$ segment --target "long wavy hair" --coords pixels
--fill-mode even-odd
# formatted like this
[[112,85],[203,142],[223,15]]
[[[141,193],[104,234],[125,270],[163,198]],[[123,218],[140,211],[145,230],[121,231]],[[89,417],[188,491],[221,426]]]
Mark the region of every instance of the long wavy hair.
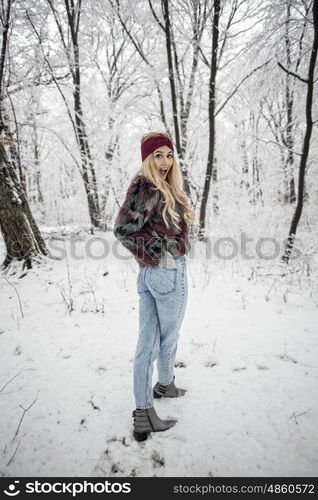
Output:
[[[175,210],[176,200],[183,206],[184,212],[184,219],[189,226],[192,224],[195,218],[195,213],[190,207],[189,199],[183,189],[183,184],[181,170],[179,165],[176,160],[175,156],[173,156],[173,163],[167,175],[166,179],[162,179],[155,165],[154,158],[154,153],[151,153],[142,163],[141,169],[137,172],[136,177],[141,175],[148,179],[152,183],[153,183],[163,196],[164,206],[162,216],[167,227],[169,227],[169,222],[167,216],[168,213],[173,223],[179,230],[180,215]],[[150,132],[144,135],[141,139],[141,144],[151,137],[158,135],[168,137],[171,141],[171,137],[165,133]]]

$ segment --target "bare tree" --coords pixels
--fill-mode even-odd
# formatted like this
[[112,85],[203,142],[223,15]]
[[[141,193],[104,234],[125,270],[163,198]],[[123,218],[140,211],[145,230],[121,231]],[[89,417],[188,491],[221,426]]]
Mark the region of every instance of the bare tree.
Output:
[[[175,19],[179,17],[183,18],[184,12],[180,12],[177,6],[172,16],[170,10],[171,6],[169,0],[161,0],[161,4],[163,16],[163,23],[156,13],[151,0],[148,0],[151,11],[158,25],[164,31],[167,59],[169,80],[175,141],[181,168],[183,174],[185,191],[191,197],[191,188],[196,190],[196,186],[191,181],[185,161],[187,153],[188,137],[188,123],[192,105],[195,83],[199,60],[200,50],[200,45],[207,17],[207,0],[194,1],[185,2],[182,6],[188,13],[192,23],[191,30],[191,36],[188,46],[180,59],[179,51],[174,32],[176,23]],[[192,49],[192,57],[190,63],[190,71],[184,72],[184,60],[190,46]],[[185,77],[189,74],[189,78]]]
[[296,46],[298,48],[293,50],[293,41],[294,35],[291,31],[291,23],[293,20],[291,14],[292,0],[286,0],[286,17],[284,38],[286,55],[286,63],[285,68],[279,61],[278,65],[286,72],[285,79],[285,99],[286,113],[284,113],[286,120],[282,141],[287,151],[284,167],[284,179],[285,183],[284,198],[285,203],[292,203],[296,201],[294,170],[294,162],[295,126],[294,112],[295,105],[295,78],[293,78],[292,73],[297,73],[303,56],[303,45],[304,35],[308,25],[308,16],[310,8],[310,2],[307,6],[303,1],[304,13],[302,17],[302,27],[299,34]]
[[[191,190],[197,191],[197,187],[190,178],[186,164],[188,139],[188,124],[193,100],[200,50],[200,42],[207,17],[207,0],[194,1],[188,0],[178,5],[173,4],[167,0],[161,0],[161,13],[157,13],[155,8],[158,4],[148,0],[149,8],[160,30],[164,35],[163,42],[165,49],[167,60],[169,87],[171,102],[171,114],[168,110],[163,98],[164,93],[157,75],[160,61],[152,61],[151,52],[148,53],[137,35],[135,25],[131,25],[131,16],[125,13],[120,0],[108,0],[116,11],[119,19],[133,46],[145,65],[150,69],[158,97],[158,109],[160,118],[167,132],[170,133],[170,126],[173,130],[173,135],[183,176],[185,190],[189,195]],[[175,31],[179,32],[182,25],[181,21],[185,15],[192,22],[190,39],[186,27],[184,37],[176,39]],[[192,56],[190,62],[190,69],[185,72],[185,61],[190,48],[192,51]]]
[[46,0],[52,12],[57,27],[61,42],[67,61],[73,87],[73,114],[69,105],[66,95],[63,91],[43,46],[43,41],[36,27],[31,15],[27,12],[27,16],[41,46],[43,57],[47,65],[48,70],[64,102],[75,136],[79,151],[81,168],[80,172],[83,180],[87,199],[90,218],[93,227],[100,228],[101,218],[97,183],[95,169],[91,153],[86,127],[82,103],[81,84],[80,49],[79,32],[80,34],[81,4],[81,0],[63,0],[62,4],[64,8],[63,16],[61,16],[57,3],[50,0]]
[[278,6],[280,8],[269,12],[269,24],[273,26],[270,34],[274,31],[278,34],[269,41],[273,46],[270,50],[275,50],[279,59],[278,66],[286,72],[279,75],[272,67],[273,74],[270,81],[275,84],[266,86],[266,94],[261,104],[261,112],[276,143],[280,148],[280,156],[283,173],[283,188],[279,188],[278,193],[282,202],[290,204],[296,201],[295,188],[295,146],[297,139],[297,98],[295,80],[291,73],[297,73],[304,56],[304,36],[308,26],[308,13],[310,9],[310,4],[303,1],[304,14],[297,8],[292,16],[291,10],[295,3],[291,0],[285,0],[285,2]]
[[[287,112],[286,135],[285,139],[287,150],[287,159],[284,167],[285,177],[285,192],[284,201],[292,203],[296,200],[295,193],[294,170],[294,161],[293,148],[294,144],[293,123],[293,105],[294,101],[293,94],[293,90],[291,87],[291,77],[290,73],[286,73],[285,95]],[[290,25],[291,11],[291,1],[287,0],[286,7],[285,41],[286,53],[286,66],[289,72],[292,66],[291,55]]]
[[291,222],[286,246],[282,260],[288,264],[293,247],[299,221],[302,213],[306,166],[310,147],[310,143],[313,125],[312,112],[315,70],[318,46],[318,0],[313,0],[313,5],[312,9],[313,17],[313,25],[314,35],[311,53],[308,70],[308,75],[307,79],[302,78],[296,73],[288,72],[294,76],[307,84],[306,109],[306,128],[299,168],[297,203],[294,215]]
[[215,89],[217,69],[217,63],[219,40],[219,24],[221,5],[219,0],[215,0],[214,3],[213,22],[212,33],[212,45],[210,71],[209,92],[209,146],[207,167],[205,176],[204,185],[201,203],[199,223],[200,231],[200,238],[203,238],[203,231],[205,227],[205,223],[208,198],[212,175],[216,181],[217,171],[214,167],[215,141],[215,111],[216,105],[215,101],[216,97]]
[[131,50],[131,42],[122,24],[119,20],[115,8],[109,8],[109,4],[102,1],[91,6],[91,18],[89,39],[92,47],[90,54],[90,59],[96,67],[104,85],[108,114],[102,118],[102,123],[106,130],[106,141],[103,150],[104,161],[103,166],[104,175],[101,187],[101,212],[105,225],[112,215],[106,208],[110,193],[116,189],[116,184],[122,188],[126,172],[123,172],[119,161],[116,167],[116,182],[112,175],[115,160],[120,156],[120,137],[123,126],[129,117],[131,111],[141,98],[142,94],[138,90],[141,84],[146,80],[140,69],[140,61],[136,52]]
[[[261,113],[250,111],[248,120],[241,120],[240,122],[236,122],[235,127],[237,129],[239,138],[239,147],[241,151],[242,165],[240,188],[246,192],[250,203],[255,203],[260,200],[263,206],[263,192],[261,186],[260,174],[261,168],[261,161],[259,151],[259,125],[261,117]],[[248,143],[249,135],[253,139]]]
[[[252,183],[251,194],[251,201],[255,204],[259,199],[262,205],[264,205],[262,188],[261,187],[260,179],[261,161],[259,155],[259,141],[255,140],[253,145],[252,158]],[[253,132],[253,136],[257,138],[259,137],[259,124],[261,116],[260,113],[252,113],[250,118]]]
[[1,8],[1,22],[3,27],[0,64],[0,226],[6,247],[6,256],[1,267],[6,268],[15,260],[21,261],[22,265],[22,269],[26,268],[31,268],[34,261],[38,261],[41,257],[48,254],[47,248],[30,210],[25,191],[18,175],[16,165],[10,161],[6,152],[5,145],[12,149],[18,140],[13,137],[5,120],[3,110],[6,98],[6,84],[5,80],[6,58],[9,42],[9,32],[11,20],[11,12],[13,0],[8,0],[6,6]]
[[169,127],[166,116],[166,112],[161,88],[157,77],[156,76],[156,72],[153,64],[145,50],[143,48],[142,44],[134,33],[133,31],[133,27],[128,16],[125,20],[124,10],[121,5],[120,0],[107,0],[116,13],[124,29],[135,50],[147,68],[151,70],[151,72],[158,97],[159,107],[159,112],[160,118],[164,126],[169,134]]
[[[233,0],[230,4],[229,14],[223,23],[222,30],[221,29],[220,21],[226,4],[220,0],[215,0],[212,21],[212,44],[211,59],[210,64],[202,52],[203,61],[209,67],[209,95],[208,106],[209,136],[207,164],[201,201],[199,221],[199,238],[203,240],[206,226],[206,215],[208,203],[208,199],[212,184],[214,188],[213,199],[213,210],[216,215],[219,209],[218,196],[216,185],[218,177],[218,167],[215,154],[216,142],[216,117],[227,105],[249,78],[268,64],[268,60],[248,71],[239,82],[235,84],[231,90],[226,92],[227,95],[224,100],[217,105],[216,83],[218,75],[225,68],[234,61],[245,48],[244,46],[238,51],[234,57],[228,57],[226,61],[222,64],[229,40],[241,35],[250,29],[252,25],[243,30],[237,29],[237,33],[231,34],[231,28],[250,16],[258,17],[258,2],[250,13],[248,7],[245,1]],[[241,17],[236,19],[244,5],[246,8]]]

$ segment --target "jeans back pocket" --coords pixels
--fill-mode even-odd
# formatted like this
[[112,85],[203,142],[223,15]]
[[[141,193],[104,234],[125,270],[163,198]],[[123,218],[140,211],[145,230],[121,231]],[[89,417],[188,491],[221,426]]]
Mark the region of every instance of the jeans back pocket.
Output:
[[155,267],[150,269],[148,286],[156,293],[160,295],[166,295],[175,292],[176,288],[177,276],[177,269],[167,269]]

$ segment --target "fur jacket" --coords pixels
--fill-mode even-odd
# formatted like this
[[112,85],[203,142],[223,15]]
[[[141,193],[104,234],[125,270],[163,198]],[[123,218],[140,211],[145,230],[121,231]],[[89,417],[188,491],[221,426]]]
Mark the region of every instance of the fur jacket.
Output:
[[185,255],[189,250],[189,229],[184,217],[184,210],[182,204],[176,201],[175,210],[180,216],[179,224],[180,229],[173,225],[169,213],[167,216],[169,223],[169,227],[167,227],[162,216],[162,211],[164,204],[162,195],[158,189],[146,178],[142,176],[137,176],[130,185],[127,192],[125,200],[119,211],[115,222],[114,233],[117,239],[133,254],[137,261],[142,266],[147,266],[156,267],[164,253],[168,252],[175,257]]

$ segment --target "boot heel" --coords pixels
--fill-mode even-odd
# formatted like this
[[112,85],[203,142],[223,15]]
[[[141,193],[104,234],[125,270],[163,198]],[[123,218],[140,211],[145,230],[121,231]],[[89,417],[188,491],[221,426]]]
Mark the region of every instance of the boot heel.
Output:
[[163,397],[157,393],[154,391],[153,390],[153,395],[155,399],[159,399]]
[[139,442],[141,442],[147,440],[148,436],[148,433],[147,432],[141,433],[134,431],[134,438]]

